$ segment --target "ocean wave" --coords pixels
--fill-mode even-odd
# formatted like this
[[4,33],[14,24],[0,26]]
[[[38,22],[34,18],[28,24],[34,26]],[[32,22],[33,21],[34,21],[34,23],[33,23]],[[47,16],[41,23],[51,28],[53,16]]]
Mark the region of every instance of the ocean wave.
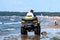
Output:
[[11,23],[0,22],[0,24],[20,24],[22,22],[9,22]]
[[17,30],[14,28],[7,28],[9,29],[4,29],[7,30]]

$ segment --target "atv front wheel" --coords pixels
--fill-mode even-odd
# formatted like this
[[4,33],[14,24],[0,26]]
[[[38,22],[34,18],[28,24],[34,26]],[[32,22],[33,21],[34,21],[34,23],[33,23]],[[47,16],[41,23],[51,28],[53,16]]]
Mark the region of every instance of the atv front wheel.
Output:
[[34,30],[36,35],[40,35],[40,26],[39,28],[35,28],[35,30]]
[[21,27],[21,34],[23,35],[27,35],[27,31],[25,30],[26,29]]

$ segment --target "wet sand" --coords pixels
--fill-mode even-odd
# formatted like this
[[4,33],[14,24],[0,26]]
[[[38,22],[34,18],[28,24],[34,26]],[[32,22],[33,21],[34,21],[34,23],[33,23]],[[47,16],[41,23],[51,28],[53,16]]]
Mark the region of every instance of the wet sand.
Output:
[[56,26],[55,22],[51,22],[44,28],[60,28],[60,18],[54,18],[56,19],[52,19],[58,21],[56,22],[57,24]]
[[58,32],[56,33],[60,35],[60,32]]
[[36,35],[33,36],[21,35],[21,40],[40,40],[40,36]]

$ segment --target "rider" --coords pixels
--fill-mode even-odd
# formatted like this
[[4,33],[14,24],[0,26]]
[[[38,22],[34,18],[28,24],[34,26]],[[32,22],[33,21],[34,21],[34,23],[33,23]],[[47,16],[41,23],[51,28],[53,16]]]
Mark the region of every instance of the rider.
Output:
[[27,14],[26,16],[30,16],[35,17],[34,10],[31,9]]

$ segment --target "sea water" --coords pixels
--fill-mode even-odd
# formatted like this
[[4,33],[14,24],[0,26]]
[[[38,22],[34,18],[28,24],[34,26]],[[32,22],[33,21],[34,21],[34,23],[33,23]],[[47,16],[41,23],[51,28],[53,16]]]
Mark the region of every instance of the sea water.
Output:
[[[22,40],[21,37],[21,18],[23,18],[19,16],[17,17],[18,16],[13,17],[9,16],[10,17],[6,16],[0,16],[0,40],[4,40],[4,39],[8,40],[8,38],[12,38],[10,39],[15,38],[18,40]],[[48,38],[43,38],[40,40],[50,40],[50,38],[55,37],[53,36],[57,36],[56,32],[60,32],[60,29],[56,29],[50,28],[52,29],[48,28],[50,29],[41,29],[41,33],[42,31],[46,31],[48,34]],[[41,24],[40,22],[41,28],[48,25],[48,23],[55,21],[48,18],[40,18],[43,20],[40,20]],[[30,36],[35,34],[33,33],[35,32],[28,32],[28,36],[29,34]],[[51,37],[51,36],[52,36],[53,37]]]

